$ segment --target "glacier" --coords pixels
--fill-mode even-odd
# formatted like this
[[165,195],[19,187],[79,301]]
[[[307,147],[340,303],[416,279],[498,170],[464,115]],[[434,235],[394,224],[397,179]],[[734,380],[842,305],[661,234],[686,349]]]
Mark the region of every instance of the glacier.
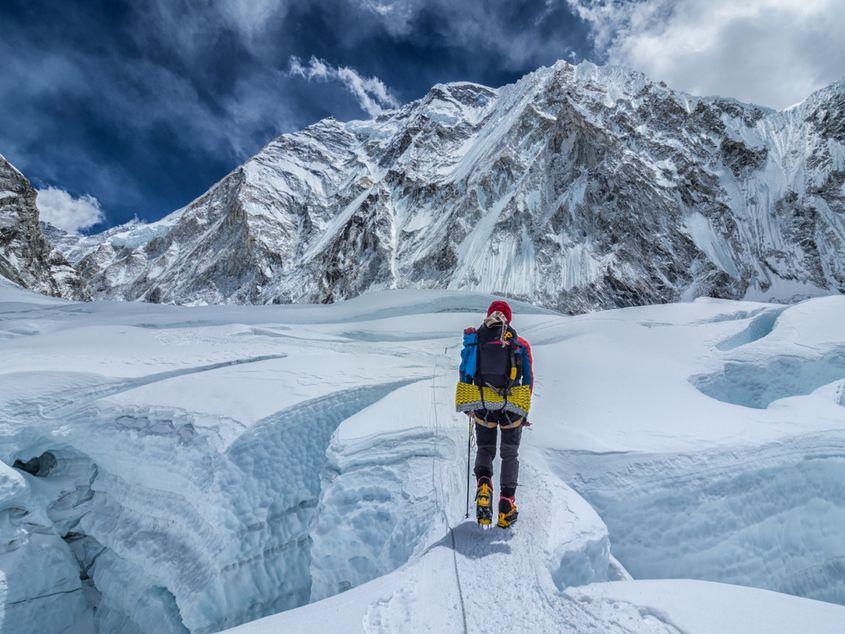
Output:
[[514,300],[515,328],[533,344],[537,367],[536,401],[521,453],[520,520],[512,532],[482,531],[465,518],[467,423],[451,407],[460,332],[477,321],[491,299],[487,294],[438,290],[383,290],[329,305],[183,306],[106,301],[74,302],[37,295],[0,279],[0,632],[298,632],[489,631],[499,621],[526,631],[597,632],[839,632],[845,619],[845,369],[843,363],[845,296],[829,296],[790,305],[702,298],[692,302],[628,308],[571,316]]

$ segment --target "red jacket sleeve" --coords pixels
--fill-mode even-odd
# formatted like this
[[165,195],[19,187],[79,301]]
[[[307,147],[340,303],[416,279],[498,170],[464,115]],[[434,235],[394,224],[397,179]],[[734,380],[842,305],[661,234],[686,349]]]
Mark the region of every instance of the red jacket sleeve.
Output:
[[530,345],[527,341],[521,337],[518,337],[518,341],[523,350],[523,383],[529,385],[533,394],[534,373],[533,368],[533,357]]

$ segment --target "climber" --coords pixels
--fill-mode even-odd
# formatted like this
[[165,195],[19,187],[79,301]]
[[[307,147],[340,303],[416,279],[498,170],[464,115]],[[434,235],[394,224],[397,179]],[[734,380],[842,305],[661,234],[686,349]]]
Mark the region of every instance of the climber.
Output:
[[533,361],[529,343],[518,336],[511,324],[513,311],[507,302],[498,300],[490,304],[485,318],[479,328],[469,328],[464,333],[464,345],[461,355],[459,394],[462,386],[478,395],[462,400],[457,396],[458,411],[465,411],[474,422],[477,450],[474,473],[477,480],[476,501],[476,519],[481,526],[488,526],[492,523],[493,463],[496,454],[498,430],[501,429],[501,480],[497,527],[508,528],[517,520],[518,512],[514,501],[519,469],[518,453],[523,426],[528,425],[527,415],[533,383]]

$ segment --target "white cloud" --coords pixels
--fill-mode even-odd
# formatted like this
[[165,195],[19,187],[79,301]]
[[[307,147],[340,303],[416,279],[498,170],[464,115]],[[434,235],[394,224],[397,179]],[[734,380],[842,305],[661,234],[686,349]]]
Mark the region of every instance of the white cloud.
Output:
[[424,39],[434,41],[440,40],[456,51],[465,55],[467,64],[521,73],[572,55],[580,58],[582,37],[585,27],[573,16],[569,4],[580,0],[533,0],[529,2],[514,2],[510,0],[486,0],[482,3],[450,0],[356,0],[357,5],[367,12],[372,19],[366,21],[383,27],[395,39]]
[[37,191],[37,205],[41,219],[69,232],[75,233],[93,226],[103,221],[105,217],[98,200],[94,196],[86,195],[75,198],[65,190],[53,186]]
[[842,34],[845,30],[845,14],[840,0],[638,0],[623,3],[616,0],[568,0],[573,9],[592,26],[595,46],[610,62],[635,68],[655,79],[666,81],[670,86],[696,94],[719,94],[778,108],[783,108],[803,99],[812,92],[842,77],[845,67],[845,48],[842,44]]
[[394,34],[407,33],[410,27],[410,23],[416,14],[428,4],[435,4],[428,0],[361,0],[362,5],[383,19],[386,27]]
[[335,80],[343,84],[348,91],[353,94],[361,108],[373,117],[377,116],[382,113],[385,108],[396,108],[401,104],[392,96],[386,85],[377,77],[363,77],[354,69],[347,67],[335,67],[313,56],[305,66],[297,56],[291,56],[289,63],[289,75],[294,76],[299,76],[308,80],[325,81]]
[[248,36],[252,36],[265,29],[280,17],[283,17],[286,12],[288,4],[286,0],[220,0],[219,4],[221,12],[235,24],[239,31]]
[[[173,0],[153,0],[138,4],[137,9],[141,17],[140,27],[154,27],[157,36],[165,35],[172,52],[192,60],[205,51],[209,41],[213,41],[226,31],[231,30],[239,36],[242,43],[256,53],[260,53],[262,36],[275,29],[285,17],[289,8],[290,0],[205,0],[201,2],[177,2]],[[143,28],[139,31],[144,38],[148,35]]]

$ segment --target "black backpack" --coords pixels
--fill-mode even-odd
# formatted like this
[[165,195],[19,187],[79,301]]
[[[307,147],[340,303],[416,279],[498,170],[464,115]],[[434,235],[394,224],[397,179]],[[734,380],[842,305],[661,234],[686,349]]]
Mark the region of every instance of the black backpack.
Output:
[[477,331],[477,370],[474,377],[474,384],[481,386],[494,388],[504,396],[508,394],[512,386],[521,378],[522,372],[521,364],[522,357],[517,350],[518,335],[512,327],[498,324],[492,326],[482,325]]

